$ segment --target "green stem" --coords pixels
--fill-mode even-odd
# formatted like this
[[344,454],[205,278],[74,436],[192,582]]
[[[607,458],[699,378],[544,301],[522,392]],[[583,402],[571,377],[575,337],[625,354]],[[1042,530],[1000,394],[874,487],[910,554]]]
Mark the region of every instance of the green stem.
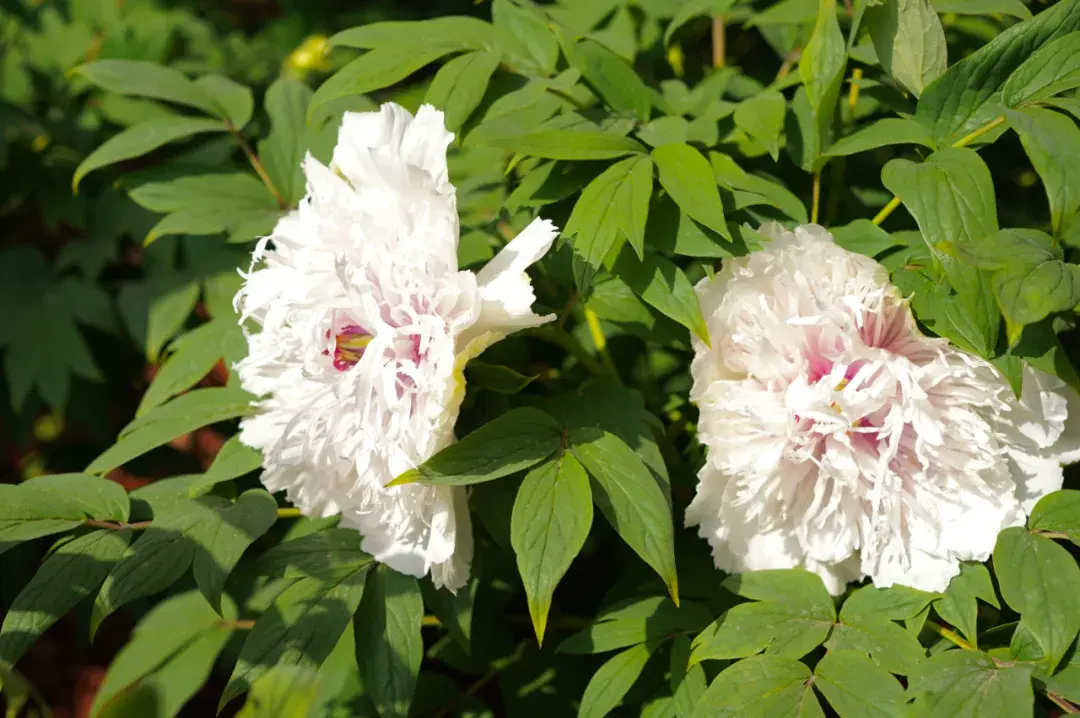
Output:
[[1080,713],[1080,708],[1056,693],[1051,691],[1046,691],[1046,695],[1048,699],[1060,708],[1067,714],[1076,714]]
[[884,221],[902,203],[899,197],[893,197],[872,220],[873,224],[878,225],[882,224]]
[[933,621],[926,621],[925,626],[943,638],[953,643],[964,650],[977,650],[972,644],[953,631]]
[[131,529],[133,531],[143,530],[150,526],[151,521],[143,521],[131,523],[96,520],[90,520],[84,521],[83,525],[90,527],[113,530]]
[[230,132],[236,140],[258,176],[272,196],[280,209],[288,209],[288,204],[278,189],[274,184],[264,166],[240,131],[229,122],[227,124]]
[[998,117],[957,141],[952,144],[952,147],[958,148],[966,146],[979,137],[987,133],[1005,121],[1005,116],[998,116]]
[[580,101],[563,91],[549,86],[545,88],[546,91],[564,100],[578,109],[587,109],[588,105]]
[[299,518],[303,515],[298,508],[285,507],[285,508],[277,508],[277,518]]
[[712,58],[714,68],[720,69],[724,68],[726,63],[725,56],[726,52],[725,47],[725,25],[722,16],[714,16],[712,23]]

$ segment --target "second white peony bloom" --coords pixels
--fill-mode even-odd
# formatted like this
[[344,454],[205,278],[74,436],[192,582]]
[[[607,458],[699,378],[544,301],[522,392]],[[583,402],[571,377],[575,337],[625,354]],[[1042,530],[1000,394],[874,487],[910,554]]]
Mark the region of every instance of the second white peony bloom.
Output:
[[819,574],[834,595],[868,574],[879,588],[898,583],[928,591],[943,591],[963,560],[987,560],[1001,528],[1022,524],[1036,500],[1062,486],[1062,464],[1080,460],[1080,398],[1058,378],[1027,368],[1019,402],[989,363],[918,331],[907,303],[878,262],[838,247],[826,230],[813,224],[788,232],[772,223],[760,229],[771,240],[763,250],[725,262],[723,270],[696,286],[714,346],[695,341],[692,400],[700,407],[699,437],[709,454],[685,520],[709,540],[717,567],[732,572],[800,566]]
[[341,515],[342,525],[361,531],[364,550],[396,570],[419,577],[430,573],[436,586],[456,590],[467,581],[472,554],[472,532],[464,489],[413,485],[386,488],[385,484],[454,441],[454,428],[464,391],[464,363],[509,333],[554,319],[531,312],[534,295],[525,269],[546,253],[558,232],[549,221],[535,220],[478,273],[458,270],[457,252],[459,229],[455,189],[448,179],[446,151],[454,136],[445,130],[442,113],[425,104],[415,116],[390,102],[376,112],[345,114],[329,169],[309,156],[305,161],[308,195],[256,248],[252,270],[235,301],[242,317],[262,327],[248,336],[249,356],[236,366],[243,388],[260,397],[257,414],[241,422],[240,441],[264,452],[262,481],[272,492],[281,490],[307,516]]

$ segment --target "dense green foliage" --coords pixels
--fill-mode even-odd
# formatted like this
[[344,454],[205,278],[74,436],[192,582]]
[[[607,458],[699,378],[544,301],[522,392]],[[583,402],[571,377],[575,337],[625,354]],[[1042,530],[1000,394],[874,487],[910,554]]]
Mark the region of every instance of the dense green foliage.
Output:
[[[842,246],[882,261],[926,330],[993,361],[1018,391],[1023,361],[1080,387],[1070,354],[1080,281],[1080,0],[1025,4],[1015,0],[617,0],[495,0],[404,22],[400,7],[343,14],[333,3],[312,3],[274,23],[247,17],[250,33],[159,0],[0,1],[0,313],[0,418],[19,459],[20,481],[0,484],[0,673],[10,715],[47,715],[48,707],[18,663],[46,630],[71,612],[82,640],[134,625],[97,692],[93,716],[203,715],[214,706],[244,716],[660,716],[899,715],[1009,717],[1075,712],[1080,701],[1080,491],[1075,472],[1020,526],[1002,532],[990,564],[967,564],[943,594],[855,585],[835,601],[815,575],[791,569],[726,577],[714,568],[705,541],[680,527],[703,456],[688,395],[691,334],[709,340],[693,285],[726,259],[760,247],[760,222],[824,223]],[[470,584],[456,595],[377,565],[333,519],[304,519],[257,483],[260,456],[231,437],[251,403],[229,369],[247,349],[232,303],[254,243],[305,195],[301,161],[307,151],[327,162],[342,114],[389,100],[413,109],[425,101],[445,110],[461,221],[460,266],[480,266],[539,213],[563,229],[558,245],[533,272],[538,305],[559,315],[558,322],[508,338],[471,363],[457,443],[396,480],[470,486],[477,547]]]

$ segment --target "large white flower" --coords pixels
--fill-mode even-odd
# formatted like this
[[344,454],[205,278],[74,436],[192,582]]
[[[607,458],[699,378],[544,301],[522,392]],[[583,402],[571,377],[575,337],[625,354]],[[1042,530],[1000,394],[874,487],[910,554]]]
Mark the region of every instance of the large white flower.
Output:
[[840,593],[847,582],[869,575],[879,587],[899,583],[930,591],[944,590],[962,560],[986,560],[1001,529],[1020,523],[1038,498],[1062,486],[1062,463],[1080,460],[1080,399],[1058,379],[1026,368],[1023,395],[1019,403],[989,363],[918,331],[907,303],[878,262],[839,248],[825,230],[813,224],[786,233],[779,225],[765,225],[761,232],[772,239],[764,250],[725,263],[723,270],[696,286],[714,346],[695,342],[693,399],[700,409],[699,437],[709,454],[685,520],[710,541],[717,567],[731,572],[800,566],[820,574],[831,592]]
[[262,482],[272,491],[281,490],[307,516],[342,515],[342,525],[360,530],[364,549],[396,570],[420,577],[430,571],[436,585],[456,589],[467,580],[473,540],[464,489],[384,485],[451,443],[464,387],[462,372],[466,361],[511,332],[552,320],[532,313],[533,292],[525,269],[548,250],[557,232],[551,222],[535,220],[478,273],[457,270],[458,225],[455,191],[447,176],[446,150],[454,135],[444,130],[443,113],[424,105],[414,117],[398,105],[385,103],[379,112],[345,114],[330,169],[308,156],[304,165],[309,192],[299,209],[280,220],[272,235],[259,243],[253,258],[262,265],[249,273],[236,301],[243,318],[259,324],[262,331],[248,336],[249,356],[236,366],[243,388],[261,397],[257,414],[241,423],[241,441],[264,452]]

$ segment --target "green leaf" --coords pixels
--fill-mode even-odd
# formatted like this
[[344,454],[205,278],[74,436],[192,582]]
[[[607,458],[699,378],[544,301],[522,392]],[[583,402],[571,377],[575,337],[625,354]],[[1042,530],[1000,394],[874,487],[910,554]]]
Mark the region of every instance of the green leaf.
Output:
[[797,660],[768,655],[750,657],[732,664],[717,676],[698,703],[693,718],[771,718],[775,716],[792,716],[798,718],[824,718],[824,714],[813,692],[810,669]]
[[655,643],[644,643],[632,647],[615,655],[603,664],[592,677],[587,685],[577,713],[578,718],[601,718],[606,715],[620,703],[637,679],[657,646]]
[[1035,368],[1059,378],[1078,391],[1080,391],[1080,380],[1066,350],[1055,333],[1050,319],[1039,323],[1025,327],[1019,343],[1009,351],[1021,358]]
[[830,144],[832,120],[835,114],[846,65],[847,49],[837,18],[835,0],[819,0],[817,18],[811,37],[802,54],[799,64],[799,74],[803,81],[813,132],[814,143],[806,146],[815,150],[807,155],[814,159]]
[[529,5],[521,6],[510,0],[495,0],[492,4],[492,18],[496,27],[505,30],[514,40],[506,46],[507,51],[530,62],[542,75],[550,75],[555,69],[559,56],[559,45],[554,33],[549,29],[542,13],[535,10]]
[[700,338],[704,343],[709,344],[708,328],[702,315],[700,304],[692,284],[680,268],[669,260],[657,254],[648,254],[642,262],[624,247],[612,268],[612,273],[627,284],[638,296],[663,314],[680,323]]
[[856,615],[842,609],[839,621],[834,628],[825,645],[829,651],[852,650],[869,655],[873,662],[892,673],[907,675],[925,658],[925,650],[914,635],[893,621],[880,617]]
[[559,653],[576,654],[592,654],[601,653],[653,640],[661,640],[676,634],[684,635],[697,633],[711,621],[711,612],[700,604],[685,602],[677,607],[668,597],[652,596],[647,598],[635,600],[602,613],[593,625],[574,634],[562,641],[557,648]]
[[562,446],[562,431],[557,422],[544,412],[530,407],[519,407],[475,430],[459,441],[440,451],[419,466],[400,475],[389,486],[420,482],[432,485],[459,486],[493,480],[524,470],[544,460]]
[[663,45],[669,46],[674,35],[680,28],[695,18],[703,16],[720,16],[724,13],[734,4],[734,0],[692,0],[681,5],[666,29],[663,38]]
[[905,690],[892,675],[872,662],[862,653],[854,651],[830,651],[815,667],[815,686],[841,718],[863,718],[869,716],[896,717],[905,716]]
[[189,489],[189,497],[196,498],[207,493],[217,484],[233,480],[258,469],[262,467],[262,454],[258,451],[241,443],[238,435],[234,435],[225,442],[214,459],[210,467],[200,479],[193,482]]
[[691,651],[691,642],[689,637],[685,635],[677,635],[673,641],[670,656],[670,685],[673,693],[676,712],[676,716],[688,718],[693,715],[694,709],[707,689],[708,684],[703,667],[699,665],[689,666],[688,662]]
[[940,617],[957,628],[973,646],[977,646],[977,615],[978,611],[977,600],[981,599],[995,607],[1000,607],[989,572],[984,564],[971,562],[960,563],[960,574],[952,579],[943,597],[934,603],[934,608]]
[[1080,266],[1056,260],[1052,260],[1038,265],[1017,267],[995,272],[992,278],[993,290],[1006,321],[1009,345],[1014,346],[1019,342],[1023,326],[1038,322],[1052,313],[1072,310],[1080,301]]
[[[352,61],[324,82],[313,95],[307,110],[309,122],[315,115],[316,110],[330,102],[345,97],[364,94],[393,85],[431,63],[455,51],[453,46],[426,40],[420,47],[414,42],[406,44],[380,45]],[[411,30],[417,32],[419,27]]]
[[40,635],[77,605],[100,585],[126,548],[131,536],[130,529],[117,530],[94,530],[65,543],[49,555],[30,581],[15,598],[4,618],[0,633],[0,663],[15,665]]
[[516,212],[525,207],[540,207],[567,198],[581,189],[596,176],[596,168],[588,163],[544,162],[525,175],[518,187],[506,198],[505,205],[509,211]]
[[202,76],[196,79],[193,84],[209,97],[215,108],[213,114],[228,121],[233,129],[237,131],[242,130],[251,120],[254,109],[254,100],[252,92],[249,88],[223,76],[210,74]]
[[207,425],[244,415],[252,411],[251,396],[237,389],[225,387],[214,387],[193,390],[139,417],[126,427],[118,441],[94,460],[86,469],[87,473],[104,473],[177,437]]
[[[1030,361],[1040,361],[1028,348],[1017,347],[1025,326],[1039,323],[1051,313],[1069,311],[1080,302],[1080,268],[1062,261],[1063,253],[1050,236],[1040,231],[1027,229],[1006,229],[995,233],[978,242],[970,242],[960,246],[944,245],[945,250],[955,254],[973,266],[991,271],[991,284],[995,298],[1005,317],[1009,343],[1015,359],[1025,355]],[[1065,381],[1073,381],[1071,369],[1066,366]],[[1053,374],[1060,369],[1052,364],[1048,368]]]
[[999,534],[993,557],[993,564],[1002,596],[1008,605],[1020,614],[1024,623],[1035,636],[1044,650],[1049,669],[1055,668],[1080,630],[1080,608],[1077,603],[1080,592],[1080,569],[1066,550],[1048,538],[1031,534],[1021,527],[1007,528]]
[[476,596],[480,583],[475,576],[470,579],[464,588],[458,589],[456,593],[444,588],[436,589],[430,581],[422,583],[421,588],[425,605],[439,620],[442,625],[467,654],[472,652],[471,639]]
[[258,155],[274,185],[281,194],[288,206],[292,207],[303,197],[306,187],[302,165],[307,147],[305,140],[307,110],[313,95],[312,90],[304,83],[294,78],[282,77],[273,82],[266,92],[264,104],[270,123],[270,133],[258,144]]
[[722,587],[731,592],[748,599],[781,603],[790,606],[802,607],[808,616],[829,616],[830,621],[836,618],[832,600],[819,577],[811,572],[800,569],[774,569],[747,572],[730,576],[723,581]]
[[1043,100],[1080,86],[1080,32],[1072,32],[1054,40],[1039,48],[1019,67],[1009,77],[1002,88],[1002,102],[1010,108]]
[[217,658],[231,634],[235,610],[230,600],[224,605],[226,621],[209,607],[199,592],[189,592],[170,597],[155,606],[138,624],[131,640],[114,659],[95,698],[91,713],[92,718],[153,715],[168,718],[177,715],[182,707],[206,682]]
[[98,87],[118,94],[152,98],[181,104],[201,110],[209,114],[221,117],[225,116],[215,97],[177,70],[151,62],[131,60],[105,59],[86,63],[75,68],[72,72],[85,78]]
[[175,395],[192,387],[210,372],[218,361],[224,359],[227,367],[244,356],[247,350],[246,342],[240,326],[231,318],[216,318],[173,340],[170,346],[172,352],[157,372],[141,400],[134,416],[142,417]]
[[1062,489],[1049,494],[1040,499],[1031,512],[1028,523],[1029,527],[1033,530],[1065,534],[1071,542],[1080,546],[1080,491],[1066,489]]
[[280,577],[295,577],[332,578],[336,572],[348,567],[359,570],[370,565],[374,559],[361,550],[362,536],[354,529],[332,528],[285,541],[266,552],[254,566],[260,575]]
[[1039,48],[1054,40],[1080,28],[1080,5],[1074,0],[1067,0],[1047,9],[1031,20],[1013,25],[978,50],[955,63],[924,92],[917,107],[916,119],[931,130],[939,146],[950,143],[984,125],[1001,113],[992,101],[1001,90],[1013,72]]
[[82,161],[76,169],[72,181],[72,190],[76,193],[81,179],[94,170],[129,159],[144,155],[166,144],[187,138],[202,133],[227,131],[227,126],[219,120],[175,116],[148,120],[132,126],[111,137]]
[[637,156],[615,163],[588,184],[579,197],[563,232],[565,236],[573,238],[574,257],[580,260],[575,267],[575,277],[580,290],[587,292],[597,271],[622,243],[628,240],[639,257],[643,256],[645,230],[648,219],[649,199],[652,189],[652,162],[646,157]]
[[740,168],[729,156],[710,150],[709,157],[714,176],[719,184],[761,195],[766,200],[798,224],[804,224],[809,221],[806,208],[801,199],[777,181],[749,174]]
[[766,27],[772,25],[802,25],[813,23],[818,15],[818,0],[780,0],[769,7],[762,12],[754,14],[747,23],[748,27]]
[[1040,231],[1027,229],[1004,229],[975,242],[968,242],[957,246],[947,245],[945,249],[956,254],[971,265],[992,272],[991,283],[996,300],[1005,318],[1010,347],[1018,344],[1024,326],[1039,322],[1052,313],[1072,310],[1080,301],[1080,267],[1062,261],[1063,253],[1050,236]]
[[246,701],[236,718],[315,718],[318,714],[317,709],[323,683],[318,672],[305,666],[287,665],[279,665],[272,668],[252,684]]
[[[739,240],[731,241],[704,227],[682,212],[670,197],[663,195],[655,198],[650,209],[649,217],[646,233],[650,240],[650,245],[660,251],[673,253],[681,256],[715,258],[740,256],[746,253],[746,246]],[[730,223],[729,232],[734,225]]]
[[642,154],[645,149],[641,144],[630,138],[607,132],[587,130],[542,130],[524,134],[519,134],[487,140],[486,144],[517,154],[557,160],[594,160],[611,159],[631,154]]
[[953,718],[1015,718],[1032,715],[1034,700],[1031,683],[1031,666],[1020,664],[997,667],[993,659],[985,654],[974,651],[948,650],[923,661],[909,680],[909,694],[917,697],[914,715],[927,716],[949,716]]
[[[208,511],[194,522],[177,522],[177,528],[196,545],[193,564],[193,572],[196,583],[213,608],[219,611],[222,592],[226,579],[248,547],[275,523],[277,516],[277,504],[269,493],[260,488],[248,490],[241,494],[232,505],[218,502],[213,511]],[[209,498],[195,501],[195,503],[208,502]],[[171,521],[164,528],[170,528]]]
[[914,217],[931,252],[943,268],[956,294],[956,303],[946,309],[954,319],[953,324],[966,329],[949,339],[957,339],[988,357],[996,346],[1000,328],[1000,315],[987,274],[968,266],[940,249],[946,243],[962,244],[995,233],[998,228],[992,180],[988,168],[974,151],[964,148],[946,148],[931,155],[926,162],[919,164],[906,160],[891,160],[882,171],[882,183],[902,201]]
[[499,37],[491,24],[472,17],[448,16],[425,21],[385,22],[372,23],[339,32],[330,38],[330,45],[369,49],[392,46],[406,47],[413,50],[431,44],[445,45],[458,50],[479,50],[494,49],[499,44]]
[[920,96],[926,87],[946,71],[947,63],[947,51],[945,34],[934,7],[929,0],[889,0],[885,4],[867,7],[864,19],[883,69],[916,97]]
[[429,86],[425,101],[444,111],[446,130],[457,131],[465,122],[481,102],[487,89],[489,81],[499,65],[501,58],[497,53],[480,51],[464,54],[449,61],[438,71]]
[[660,183],[679,207],[693,219],[726,238],[730,238],[718,189],[709,162],[694,148],[686,144],[670,144],[653,149],[652,156],[658,170]]
[[91,518],[125,523],[128,519],[130,507],[128,496],[123,486],[113,481],[95,476],[74,473],[47,475],[24,481],[20,486],[24,494],[29,493],[48,495],[59,505],[71,503],[77,506]]
[[786,101],[781,93],[774,91],[765,91],[745,100],[736,107],[733,116],[735,124],[749,136],[765,145],[774,161],[778,160],[780,144],[780,137],[783,131],[786,108]]
[[127,497],[121,486],[105,479],[77,474],[41,477],[18,484],[0,484],[0,554],[17,543],[69,530],[82,524],[88,519],[127,521],[128,509]]
[[72,373],[93,382],[102,378],[78,327],[78,323],[109,330],[111,318],[110,300],[100,287],[72,277],[56,280],[46,258],[38,251],[23,244],[0,253],[0,305],[19,308],[10,312],[0,328],[0,345],[5,346],[4,371],[12,407],[19,412],[33,389],[53,410],[62,411],[67,403]]
[[915,144],[934,149],[935,143],[930,133],[925,127],[914,120],[904,117],[880,119],[848,136],[837,141],[823,153],[830,157],[851,155],[885,146],[904,144]]
[[819,577],[803,570],[771,570],[751,572],[730,577],[724,581],[724,587],[756,602],[739,604],[728,610],[694,639],[690,663],[695,664],[705,660],[741,658],[764,650],[771,655],[799,658],[817,647],[828,637],[836,618],[833,603]]
[[465,375],[468,384],[478,386],[501,394],[512,395],[520,392],[535,380],[538,376],[526,376],[506,366],[491,364],[473,359],[466,367]]
[[851,620],[869,619],[894,621],[914,618],[935,599],[940,598],[940,594],[931,593],[900,585],[895,585],[888,588],[880,588],[873,586],[868,586],[858,589],[844,602],[842,610],[842,620]]
[[954,13],[960,15],[966,14],[975,15],[985,15],[998,14],[1011,15],[1022,20],[1030,19],[1032,14],[1021,0],[933,0],[934,6],[939,13]]
[[154,519],[142,536],[129,547],[105,580],[96,599],[91,620],[91,634],[95,633],[102,620],[122,606],[138,598],[159,593],[183,576],[191,565],[197,584],[211,606],[218,610],[225,581],[247,547],[272,526],[276,519],[276,502],[264,489],[250,489],[240,496],[235,503],[221,497],[209,496],[193,500],[184,498],[161,503],[154,507]]
[[257,620],[242,647],[234,669],[219,704],[219,710],[235,697],[248,690],[252,684],[274,666],[291,664],[317,669],[331,653],[355,612],[365,591],[365,577],[368,572],[369,564],[360,568],[350,565],[339,567],[334,572],[319,578],[299,577],[276,597],[269,608]]
[[354,622],[357,661],[365,688],[382,718],[408,716],[423,653],[421,626],[423,615],[423,604],[419,586],[414,578],[397,573],[385,567],[379,567],[371,575]]
[[688,142],[690,123],[683,117],[664,116],[651,121],[640,129],[637,134],[638,138],[651,147],[657,147],[667,144]]
[[1054,111],[1040,108],[1024,108],[1017,111],[1006,111],[1006,116],[1010,124],[1019,136],[1024,149],[1041,179],[1048,196],[1053,233],[1059,237],[1080,208],[1080,168],[1077,164],[1080,159],[1080,130],[1072,120]]
[[623,388],[608,382],[594,382],[579,387],[576,391],[566,393],[543,405],[565,428],[606,430],[611,431],[635,451],[648,468],[665,497],[669,495],[669,480],[667,470],[655,437],[656,423],[655,415],[646,409],[643,394],[637,390]]
[[627,113],[635,117],[642,122],[648,121],[651,107],[651,93],[640,77],[628,63],[603,45],[592,40],[587,39],[577,42],[569,56],[570,63],[579,70],[583,77],[616,112]]
[[670,503],[645,464],[623,440],[611,432],[580,428],[568,432],[570,450],[593,479],[593,499],[611,525],[629,546],[660,575],[674,601],[678,603],[678,591],[674,552],[674,539]]
[[579,462],[570,454],[564,453],[557,458],[532,469],[526,476],[517,493],[511,519],[511,541],[525,589],[530,615],[538,641],[542,643],[555,588],[584,544],[592,524],[593,510],[588,476]]
[[957,245],[944,245],[944,250],[955,254],[968,263],[978,268],[992,271],[1008,269],[1019,266],[1035,266],[1049,261],[1060,260],[1064,257],[1061,248],[1055,246],[1052,238],[1045,233],[1034,229],[1012,228],[1000,230],[982,238]]
[[131,198],[141,206],[154,212],[169,213],[150,230],[145,240],[146,245],[163,236],[174,234],[201,235],[232,231],[243,225],[266,218],[273,222],[280,212],[273,198],[262,183],[248,173],[189,175],[162,182],[152,182],[140,186],[130,192]]
[[[157,361],[161,350],[169,339],[176,335],[183,327],[188,317],[195,308],[199,295],[198,283],[194,281],[181,281],[147,297],[148,305],[145,326],[146,331],[145,342],[146,357],[151,361]],[[150,231],[158,231],[156,227]],[[121,302],[125,298],[122,293]]]
[[885,231],[868,219],[857,219],[847,225],[830,228],[836,244],[845,249],[870,257],[875,257],[890,249],[907,246],[904,241]]

